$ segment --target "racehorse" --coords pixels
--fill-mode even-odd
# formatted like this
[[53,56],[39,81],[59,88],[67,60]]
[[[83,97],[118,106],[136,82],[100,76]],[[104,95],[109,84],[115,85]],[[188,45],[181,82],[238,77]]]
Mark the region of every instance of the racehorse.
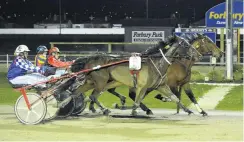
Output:
[[[161,58],[155,57],[144,58],[140,72],[140,76],[138,77],[137,86],[135,89],[136,95],[135,102],[132,110],[132,114],[136,116],[136,110],[139,106],[140,103],[144,97],[147,88],[154,88],[161,92],[165,92],[170,95],[171,99],[177,103],[182,108],[189,113],[193,113],[185,107],[171,91],[169,87],[164,83],[168,80],[165,74],[173,58],[169,58],[169,62],[166,58],[160,57]],[[123,84],[130,87],[133,87],[133,80],[129,72],[128,63],[122,63],[117,65],[91,72],[91,73],[87,74],[88,83],[86,83],[74,91],[78,94],[81,92],[85,92],[90,89],[94,87],[93,94],[88,98],[93,101],[105,112],[109,112],[109,110],[104,108],[97,100],[97,98],[101,92],[105,91],[110,88],[114,88]],[[82,69],[92,68],[98,65],[111,63],[123,59],[113,59],[107,57],[101,56],[90,56],[92,57],[77,59],[74,64],[71,68],[72,72],[75,72]],[[182,42],[186,42],[182,39],[177,39],[177,40],[167,52],[165,55],[167,57],[173,56],[175,54],[180,54],[176,49],[182,47],[188,48],[186,53],[188,56],[193,55],[194,60],[198,60],[199,54],[193,47],[189,46],[182,46]],[[163,45],[159,44],[154,48],[159,50],[165,46],[165,44]]]
[[[207,114],[200,106],[195,98],[189,83],[190,82],[191,74],[191,69],[193,65],[196,61],[191,57],[188,58],[184,57],[178,57],[180,58],[174,60],[172,64],[167,71],[167,78],[168,76],[167,84],[170,88],[174,94],[176,94],[179,99],[181,99],[181,93],[182,87],[189,98],[196,107],[199,113],[203,115],[204,116],[208,115]],[[211,39],[210,39],[206,36],[199,34],[194,34],[192,35],[185,35],[184,38],[186,38],[193,47],[195,48],[203,55],[210,53],[210,51],[214,58],[215,57],[219,58],[222,56],[223,52],[217,47],[215,43],[213,43]],[[124,106],[125,102],[125,96],[122,95],[116,92],[115,93],[115,88],[113,88],[108,90],[110,93],[120,98],[122,103],[122,107],[117,106],[117,108],[126,109],[124,108],[129,108],[131,107],[126,107]],[[151,110],[146,106],[142,103],[141,102],[140,106],[142,110],[146,111],[148,115],[153,114]],[[129,93],[129,97],[133,100],[135,100],[135,92],[130,89]],[[155,90],[151,88],[147,90],[146,94],[148,94],[152,91]],[[94,111],[94,106],[91,101],[91,104],[89,108]],[[160,94],[156,96],[156,98],[161,99],[162,95],[161,97]],[[177,113],[179,113],[179,107],[177,104]]]

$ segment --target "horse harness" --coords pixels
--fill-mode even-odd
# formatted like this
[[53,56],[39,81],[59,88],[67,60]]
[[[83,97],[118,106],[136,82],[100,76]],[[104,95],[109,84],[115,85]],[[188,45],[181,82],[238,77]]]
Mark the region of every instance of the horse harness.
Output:
[[[154,85],[151,87],[155,89],[159,87],[165,77],[167,73],[167,71],[163,76],[157,67],[154,63],[151,58],[149,58],[155,68],[160,76],[160,78],[158,78],[155,84],[156,85]],[[181,47],[185,47],[184,48],[188,46],[189,48],[189,45],[191,49],[192,48],[197,52],[201,55],[194,47],[192,47],[192,45],[184,39],[180,39],[182,40],[179,43],[180,47],[179,45],[177,48]],[[185,81],[186,79],[190,74],[189,67],[190,69],[191,64],[190,64],[186,67],[187,66],[182,63],[180,61],[179,63],[183,64],[186,68],[187,75],[184,78],[181,82],[181,83]],[[183,56],[184,59],[190,60],[190,62],[193,61],[193,56],[191,55],[190,57],[187,53],[187,56]],[[163,56],[161,60],[163,59],[163,57],[167,60],[162,52],[161,51],[162,56]],[[181,60],[181,57],[177,57],[180,58]],[[169,63],[171,65],[168,61],[167,63]],[[174,56],[173,58],[175,58]],[[185,45],[186,44],[188,45]]]
[[[141,67],[141,63],[146,61],[143,60],[142,62],[140,55],[140,53],[132,53],[132,56],[130,57],[129,64],[130,73],[131,73],[133,80],[133,84],[134,88],[137,88],[137,78],[138,78]],[[162,75],[158,68],[155,64],[151,58],[150,56],[149,58],[150,60],[153,65],[158,73],[160,77],[157,80],[155,84],[157,85],[153,85],[152,88],[158,88],[158,87],[162,82],[166,75],[167,74]],[[162,56],[160,61],[158,62],[162,62],[163,59],[165,59],[168,64],[171,65],[171,64],[164,55],[161,49],[158,50],[161,52]]]

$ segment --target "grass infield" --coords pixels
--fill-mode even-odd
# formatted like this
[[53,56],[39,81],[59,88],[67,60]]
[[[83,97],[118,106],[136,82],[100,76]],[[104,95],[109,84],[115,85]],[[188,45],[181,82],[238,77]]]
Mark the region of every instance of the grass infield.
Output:
[[215,109],[220,110],[243,110],[243,88],[244,86],[242,85],[238,86],[236,86],[231,89],[229,93],[225,96],[223,100],[220,101],[218,105],[217,105]]
[[[215,109],[232,110],[243,110],[243,86],[237,86],[239,87],[234,87],[218,105]],[[13,90],[9,84],[6,78],[6,73],[1,73],[0,71],[0,104],[14,105],[15,102],[20,95],[20,93],[16,91]],[[152,91],[143,101],[148,107],[153,108],[169,108],[173,109],[176,108],[176,104],[171,102],[162,102],[160,101],[155,99],[154,96],[160,92],[157,91]],[[120,105],[120,99],[107,92],[104,92],[99,98],[99,100],[105,107],[112,108],[114,103],[119,103]],[[207,92],[215,87],[216,86],[206,85],[202,85],[192,84],[191,87],[196,98],[198,100]],[[127,105],[132,105],[133,101],[129,98],[128,93],[128,87],[124,86],[122,86],[117,88],[116,87],[116,91],[121,94],[127,97],[126,104]],[[183,90],[182,92],[182,101],[184,105],[189,106],[191,103],[190,99],[187,96]],[[92,89],[84,94],[88,95],[91,94]]]

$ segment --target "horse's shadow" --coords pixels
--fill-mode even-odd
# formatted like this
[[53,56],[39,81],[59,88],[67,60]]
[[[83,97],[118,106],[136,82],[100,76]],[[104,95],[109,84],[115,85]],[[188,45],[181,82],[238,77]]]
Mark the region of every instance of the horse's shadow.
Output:
[[126,118],[139,119],[151,119],[155,118],[155,117],[143,115],[138,115],[134,116],[130,115],[120,115],[112,114],[114,115],[109,115],[110,117],[117,118]]
[[149,116],[143,115],[131,116],[133,115],[120,115],[114,114],[108,115],[104,115],[101,113],[92,113],[94,114],[88,113],[82,113],[84,114],[74,115],[64,118],[60,118],[58,117],[51,120],[47,120],[44,122],[46,122],[54,120],[76,120],[84,118],[93,118],[108,117],[113,118],[117,119],[115,118],[121,119],[119,118],[123,119],[124,117],[124,119],[128,118],[135,119],[155,119],[156,117]]
[[[145,119],[149,120],[151,119],[158,120],[158,117],[145,115],[136,115],[136,116],[125,114],[126,115],[119,114],[115,114],[105,115],[101,113],[84,113],[77,115],[73,115],[66,118],[55,118],[55,120],[71,120],[76,119],[74,120],[85,118],[95,118],[106,117],[106,116],[111,118],[120,119]],[[159,118],[164,119],[169,118],[165,116],[163,116]]]
[[118,123],[116,122],[123,123],[164,123],[170,125],[187,125],[185,126],[192,125],[209,125],[207,124],[201,124],[192,122],[186,123],[183,122],[186,120],[182,119],[173,118],[169,116],[157,116],[139,115],[135,116],[129,115],[116,114],[104,115],[101,113],[83,113],[81,114],[64,118],[57,118],[50,120],[45,120],[41,123],[44,124],[46,124],[54,122],[57,120],[60,121],[67,121],[71,120],[82,121],[83,119],[96,118],[100,118],[107,117],[109,121],[109,122],[114,123]]

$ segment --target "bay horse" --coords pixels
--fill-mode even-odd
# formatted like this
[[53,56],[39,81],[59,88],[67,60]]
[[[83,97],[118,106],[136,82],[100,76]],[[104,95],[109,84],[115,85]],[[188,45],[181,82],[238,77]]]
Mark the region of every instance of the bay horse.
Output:
[[[167,83],[170,88],[175,95],[181,100],[181,92],[182,88],[183,88],[186,94],[194,105],[195,105],[199,113],[203,115],[203,116],[207,116],[207,113],[201,108],[196,99],[189,84],[191,76],[191,69],[193,65],[196,62],[192,57],[188,58],[184,58],[180,57],[177,59],[173,60],[172,64],[169,68],[166,73],[168,78]],[[206,36],[199,34],[194,34],[192,35],[185,35],[183,38],[187,39],[191,45],[199,51],[199,53],[203,55],[211,53],[214,57],[219,58],[221,57],[223,53],[216,45],[213,41]],[[124,109],[129,108],[131,107],[126,107],[124,106],[126,97],[120,94],[115,91],[115,88],[112,88],[107,91],[121,99],[122,106],[117,106],[117,108]],[[153,114],[151,110],[145,105],[142,102],[140,105],[141,109],[145,111],[149,115]],[[129,93],[129,97],[133,100],[135,100],[135,93],[134,91],[130,89]],[[161,96],[161,93],[154,97],[162,101],[163,96]],[[149,88],[146,92],[146,95],[150,93],[150,92],[154,90],[153,88]],[[90,105],[89,109],[93,111],[94,111],[94,106]],[[179,105],[177,105],[177,113],[179,113]]]
[[[166,94],[170,94],[171,99],[177,103],[182,108],[189,113],[193,113],[185,107],[171,91],[169,87],[166,83],[167,82],[167,78],[165,74],[173,59],[171,58],[167,59],[162,57],[158,58],[159,57],[151,57],[143,60],[142,67],[140,71],[140,75],[137,82],[137,88],[135,88],[136,96],[132,111],[132,115],[136,115],[136,110],[144,97],[147,88],[154,88],[161,92],[166,92]],[[116,65],[95,71],[88,73],[87,76],[88,82],[78,88],[75,92],[78,94],[81,92],[85,92],[90,89],[94,87],[93,93],[85,100],[90,100],[96,103],[100,107],[103,112],[109,112],[109,110],[104,108],[98,101],[97,99],[100,94],[108,89],[113,88],[119,86],[123,84],[130,87],[133,87],[133,80],[129,72],[128,63],[121,63],[123,64]],[[72,72],[75,72],[82,69],[92,68],[98,65],[111,63],[123,59],[113,59],[107,57],[101,56],[89,56],[91,57],[77,59],[71,68]],[[188,48],[186,55],[192,55],[194,59],[198,60],[199,54],[194,47],[188,46],[182,46],[182,42],[185,42],[184,39],[177,39],[177,41],[173,43],[171,48],[166,52],[165,56],[168,57],[172,56],[175,54],[181,54],[176,51],[180,47],[184,48]],[[154,48],[159,50],[163,48],[162,44],[159,44]]]

